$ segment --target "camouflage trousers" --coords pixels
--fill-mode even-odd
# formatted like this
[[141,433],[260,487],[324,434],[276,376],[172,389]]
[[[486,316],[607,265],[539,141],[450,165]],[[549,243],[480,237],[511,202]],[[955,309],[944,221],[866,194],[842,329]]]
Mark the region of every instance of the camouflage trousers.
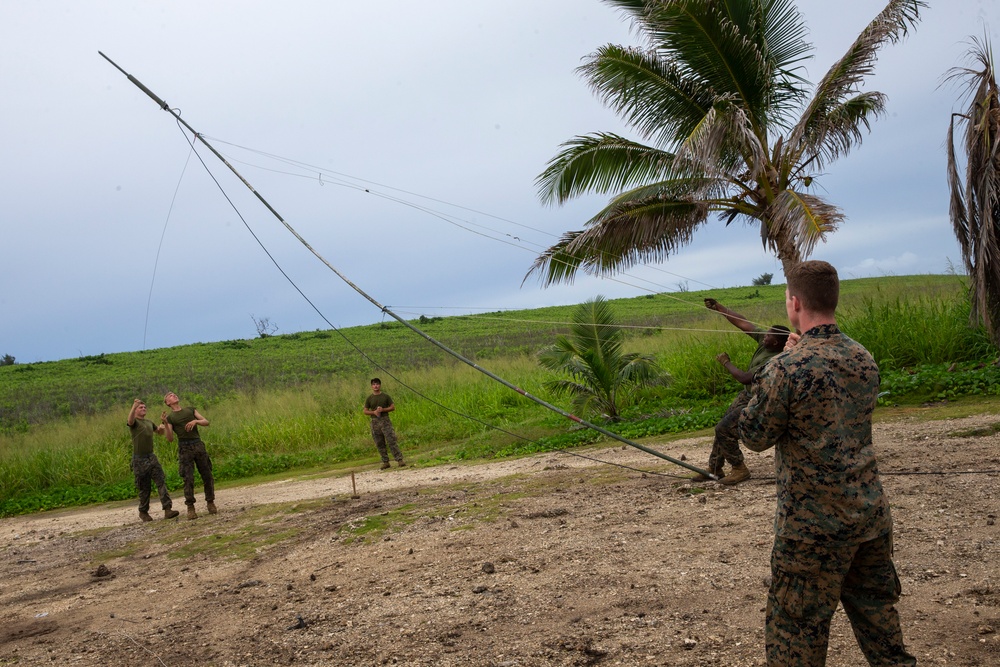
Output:
[[396,461],[402,461],[403,457],[400,449],[397,443],[397,438],[391,420],[386,414],[385,416],[373,416],[371,419],[371,433],[380,456],[383,463],[389,463],[389,449]]
[[134,475],[135,485],[139,492],[139,512],[148,513],[150,506],[151,486],[155,483],[163,510],[169,510],[172,506],[172,500],[166,487],[164,471],[154,453],[147,457],[132,456],[131,467]]
[[722,419],[718,422],[715,428],[715,436],[708,464],[708,470],[713,473],[722,469],[724,461],[733,466],[744,463],[744,456],[739,446],[739,433],[738,428],[740,416],[743,410],[748,404],[751,397],[750,393],[744,388],[730,405]]
[[178,451],[179,473],[183,481],[185,503],[188,507],[195,505],[194,484],[194,472],[196,467],[204,487],[205,502],[214,502],[215,497],[214,484],[214,477],[212,471],[212,462],[202,441],[198,440],[193,442],[179,442]]
[[772,579],[767,601],[765,635],[768,667],[820,667],[825,666],[831,620],[839,602],[843,605],[859,645],[870,665],[887,666],[916,666],[916,659],[905,651],[896,604],[900,593],[900,584],[892,559],[892,533],[861,544],[833,546],[776,538],[771,557]]

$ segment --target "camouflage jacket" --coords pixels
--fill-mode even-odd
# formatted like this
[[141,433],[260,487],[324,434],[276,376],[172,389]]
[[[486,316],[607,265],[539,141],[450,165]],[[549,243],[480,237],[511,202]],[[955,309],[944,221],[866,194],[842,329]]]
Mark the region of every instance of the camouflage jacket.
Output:
[[776,535],[788,539],[816,542],[848,544],[871,540],[891,531],[891,513],[880,482],[872,440],[871,418],[876,402],[880,379],[877,365],[864,347],[842,334],[836,324],[825,324],[806,331],[797,345],[773,358],[763,367],[752,385],[752,397],[740,418],[740,435],[746,447],[757,452],[774,446],[777,486]]

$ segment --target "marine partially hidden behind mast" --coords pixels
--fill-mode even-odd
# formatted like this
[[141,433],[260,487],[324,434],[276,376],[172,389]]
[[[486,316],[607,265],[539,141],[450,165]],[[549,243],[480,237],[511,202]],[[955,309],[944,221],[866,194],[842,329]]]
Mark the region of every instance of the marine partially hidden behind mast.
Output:
[[[749,388],[755,373],[783,349],[789,334],[789,329],[782,325],[774,325],[766,331],[755,325],[743,316],[727,308],[711,297],[704,300],[706,307],[724,315],[729,322],[759,343],[745,372],[733,363],[727,353],[718,354],[716,359],[743,386],[715,428],[715,436],[708,462],[708,470],[723,485],[731,486],[749,479],[751,475],[739,446],[738,422],[743,409],[750,399]],[[692,481],[699,482],[709,481],[709,477],[700,473],[691,477]],[[724,476],[723,466],[727,461],[732,467],[730,474]]]

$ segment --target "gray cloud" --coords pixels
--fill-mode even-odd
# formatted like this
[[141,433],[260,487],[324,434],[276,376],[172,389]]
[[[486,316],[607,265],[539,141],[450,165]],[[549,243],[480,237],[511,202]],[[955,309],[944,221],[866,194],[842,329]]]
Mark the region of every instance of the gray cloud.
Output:
[[[579,302],[600,293],[610,297],[642,295],[648,291],[743,285],[765,270],[780,276],[780,265],[761,250],[756,230],[710,223],[690,248],[656,270],[639,268],[616,282],[582,278],[572,285],[540,290],[535,282],[520,285],[537,249],[584,222],[604,201],[592,197],[557,209],[540,206],[533,181],[564,140],[594,130],[628,131],[591,94],[573,70],[586,55],[605,42],[630,42],[628,24],[597,0],[488,3],[442,0],[414,3],[121,1],[4,3],[0,11],[0,82],[4,88],[3,238],[0,248],[0,350],[23,362],[254,336],[250,313],[271,318],[285,332],[327,327],[278,272],[195,158],[176,123],[97,54],[100,49],[182,112],[184,118],[213,141],[320,253],[384,305],[513,308]],[[938,87],[947,68],[960,64],[966,38],[998,18],[993,3],[967,0],[931,8],[913,36],[884,50],[873,86],[890,94],[889,112],[855,153],[830,167],[818,184],[849,219],[816,253],[854,276],[943,271],[960,259],[947,220],[943,139],[959,91]],[[306,252],[214,158],[201,151],[226,192],[278,262],[337,327],[377,321],[383,316]],[[878,10],[871,2],[801,2],[818,50],[809,75],[817,79]],[[338,180],[235,148],[223,140],[365,180]],[[474,209],[465,211],[418,195]]]

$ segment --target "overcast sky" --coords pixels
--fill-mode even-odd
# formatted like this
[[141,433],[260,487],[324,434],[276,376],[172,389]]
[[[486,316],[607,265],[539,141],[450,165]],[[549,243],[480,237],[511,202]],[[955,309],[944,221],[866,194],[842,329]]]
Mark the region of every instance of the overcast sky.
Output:
[[[0,354],[12,354],[21,363],[257,336],[252,317],[269,319],[281,334],[329,327],[270,261],[240,217],[309,299],[337,328],[376,322],[384,315],[321,264],[203,146],[192,156],[188,133],[97,53],[101,51],[181,113],[327,261],[380,303],[408,318],[581,302],[598,294],[612,298],[657,292],[745,285],[766,271],[782,283],[780,264],[761,250],[757,229],[711,222],[685,251],[657,267],[634,269],[616,281],[581,278],[571,285],[545,289],[523,277],[540,250],[599,211],[603,198],[584,198],[559,208],[540,205],[534,180],[562,143],[576,135],[607,130],[634,136],[594,97],[574,69],[603,43],[635,43],[625,18],[597,0],[435,0],[368,3],[324,1],[0,1],[1,162]],[[883,50],[870,88],[889,94],[889,110],[856,152],[832,165],[817,184],[848,216],[841,229],[812,255],[835,263],[843,278],[944,272],[963,264],[947,218],[944,142],[950,113],[960,108],[961,89],[940,83],[950,67],[964,63],[970,35],[998,37],[1000,11],[995,0],[933,0],[914,34]],[[884,4],[870,0],[801,0],[816,51],[807,75],[817,81]],[[199,154],[220,182],[224,195],[198,160]]]

